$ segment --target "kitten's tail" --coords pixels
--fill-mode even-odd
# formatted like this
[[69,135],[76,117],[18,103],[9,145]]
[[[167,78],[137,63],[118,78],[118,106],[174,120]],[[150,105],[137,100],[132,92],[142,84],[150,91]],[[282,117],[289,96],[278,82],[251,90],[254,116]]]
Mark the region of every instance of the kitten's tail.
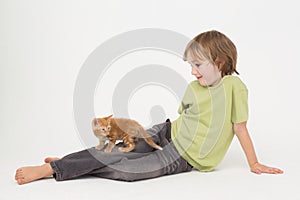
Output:
[[143,138],[148,144],[154,148],[159,150],[163,150],[163,148],[155,143],[152,139],[150,135],[142,128],[141,127],[140,131],[142,134]]

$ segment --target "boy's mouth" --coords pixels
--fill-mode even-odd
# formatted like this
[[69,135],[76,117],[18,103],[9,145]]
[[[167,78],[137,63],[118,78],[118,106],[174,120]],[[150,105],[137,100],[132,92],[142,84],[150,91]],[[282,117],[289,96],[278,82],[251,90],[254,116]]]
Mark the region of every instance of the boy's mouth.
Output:
[[204,76],[198,76],[196,77],[198,80],[202,78]]

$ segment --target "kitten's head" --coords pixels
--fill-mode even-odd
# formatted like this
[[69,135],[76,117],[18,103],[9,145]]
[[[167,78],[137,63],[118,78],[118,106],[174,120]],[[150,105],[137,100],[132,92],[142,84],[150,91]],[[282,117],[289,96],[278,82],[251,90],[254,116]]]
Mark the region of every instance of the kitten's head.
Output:
[[102,136],[108,136],[109,134],[110,128],[111,130],[111,126],[110,124],[112,115],[110,115],[110,116],[102,118],[97,118],[93,119],[92,124],[92,128],[94,133],[97,137]]

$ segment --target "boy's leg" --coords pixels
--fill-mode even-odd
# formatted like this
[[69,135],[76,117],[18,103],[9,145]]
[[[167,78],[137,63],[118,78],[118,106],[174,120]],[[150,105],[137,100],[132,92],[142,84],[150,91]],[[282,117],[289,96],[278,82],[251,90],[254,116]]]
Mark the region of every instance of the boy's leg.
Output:
[[182,158],[174,145],[171,141],[171,123],[166,123],[163,130],[156,136],[160,138],[160,144],[164,149],[161,151],[157,150],[146,155],[145,156],[133,159],[124,157],[121,161],[93,171],[90,174],[98,177],[116,180],[130,181],[134,181],[148,179],[162,176],[166,175],[175,174],[192,171],[192,167],[187,161]]
[[134,181],[152,178],[159,177],[165,175],[175,174],[183,172],[187,172],[192,170],[192,167],[181,157],[173,144],[169,143],[162,151],[157,151],[153,152],[146,156],[134,159],[124,158],[119,162],[100,169],[94,170],[90,174],[98,177],[116,180],[130,181]]
[[114,152],[106,153],[102,151],[99,151],[94,148],[89,149],[85,150],[68,155],[59,160],[50,162],[50,164],[55,173],[54,174],[54,178],[58,181],[70,179],[78,177],[84,175],[88,174],[92,171],[120,161],[124,157],[132,158],[136,158],[144,156],[148,153],[138,153],[130,152],[126,153],[118,152]]
[[[84,175],[89,174],[93,171],[97,170],[109,165],[120,162],[123,158],[131,159],[135,159],[143,157],[149,155],[153,149],[147,144],[142,140],[137,144],[137,148],[132,152],[124,153],[116,151],[118,146],[110,153],[106,153],[92,148],[71,154],[64,157],[62,159],[50,162],[50,164],[55,173],[53,174],[57,181],[64,180],[75,178]],[[146,131],[152,136],[152,137],[155,142],[161,146],[163,146],[168,142],[165,137],[167,132],[170,132],[170,123],[165,123],[156,125]]]

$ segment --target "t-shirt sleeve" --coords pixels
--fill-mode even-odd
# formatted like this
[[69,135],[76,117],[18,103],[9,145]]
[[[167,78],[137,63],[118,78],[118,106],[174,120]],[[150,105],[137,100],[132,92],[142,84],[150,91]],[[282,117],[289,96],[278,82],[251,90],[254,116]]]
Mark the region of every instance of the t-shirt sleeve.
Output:
[[239,78],[233,86],[232,97],[232,115],[231,119],[232,123],[240,123],[248,120],[248,90],[244,83],[243,83]]

